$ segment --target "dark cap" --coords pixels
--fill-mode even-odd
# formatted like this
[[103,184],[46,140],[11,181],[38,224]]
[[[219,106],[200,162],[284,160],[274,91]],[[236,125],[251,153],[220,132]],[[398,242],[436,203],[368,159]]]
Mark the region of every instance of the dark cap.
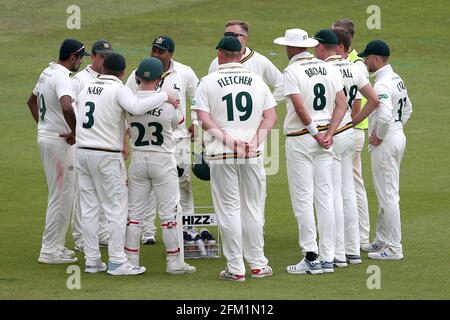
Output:
[[166,36],[158,36],[152,43],[152,47],[155,47],[161,50],[172,52],[174,52],[175,47],[175,43],[174,42],[170,37]]
[[370,42],[369,42],[363,52],[359,53],[358,56],[361,57],[366,57],[371,54],[381,56],[387,57],[390,56],[390,49],[388,45],[384,41],[380,40],[374,40]]
[[59,59],[64,61],[68,59],[71,55],[84,56],[89,56],[90,54],[85,51],[85,48],[83,43],[75,39],[65,39],[62,43],[60,47],[59,54]]
[[220,49],[218,48],[228,51],[241,51],[242,47],[241,43],[240,42],[237,37],[231,36],[224,36],[220,41],[216,47],[216,49]]
[[126,62],[124,57],[121,54],[113,52],[105,57],[104,64],[103,62],[103,67],[111,71],[121,71],[125,70],[126,66]]
[[113,49],[110,43],[106,40],[98,40],[93,44],[91,52],[93,54],[100,54],[105,55],[109,54],[113,52]]
[[335,33],[330,29],[322,29],[315,34],[313,38],[319,41],[320,44],[326,44],[337,45],[338,43],[338,39]]
[[159,59],[152,57],[148,58],[146,58],[140,62],[140,63],[137,70],[136,71],[136,76],[137,76],[145,80],[152,80],[159,79],[161,76],[163,72],[163,67],[162,63]]

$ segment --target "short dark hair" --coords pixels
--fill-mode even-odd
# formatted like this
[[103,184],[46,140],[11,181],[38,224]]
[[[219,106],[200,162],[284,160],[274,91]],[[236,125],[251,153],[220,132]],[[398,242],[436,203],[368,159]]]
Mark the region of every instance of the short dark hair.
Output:
[[353,39],[355,31],[355,26],[353,21],[349,19],[343,18],[345,19],[340,19],[336,21],[333,23],[333,27],[338,27],[343,29],[348,32],[351,36]]
[[107,55],[104,61],[103,68],[103,73],[107,75],[111,75],[116,76],[120,75],[125,69],[126,67],[126,63],[125,59],[121,54],[117,53],[112,53],[108,55]]
[[240,56],[240,52],[238,51],[230,51],[218,48],[220,49],[217,50],[219,50],[223,53],[226,58],[235,60]]
[[239,25],[242,29],[243,30],[248,34],[249,32],[249,24],[243,21],[239,20],[231,20],[226,22],[225,27],[226,28],[233,25]]
[[343,44],[345,52],[346,51],[348,51],[350,49],[351,45],[351,37],[349,33],[344,29],[339,27],[333,27],[332,30],[336,35],[338,39],[338,45]]

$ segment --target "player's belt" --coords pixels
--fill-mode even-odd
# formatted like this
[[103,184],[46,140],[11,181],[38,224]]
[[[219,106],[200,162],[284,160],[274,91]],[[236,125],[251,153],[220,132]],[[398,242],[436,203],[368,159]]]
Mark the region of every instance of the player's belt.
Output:
[[120,153],[123,151],[119,150],[115,150],[99,148],[85,147],[78,147],[78,149],[83,149],[96,151],[109,152],[116,153]]
[[[210,160],[215,160],[232,159],[241,158],[246,159],[243,157],[237,155],[239,154],[235,153],[223,153],[221,154],[215,154],[207,156],[207,159]],[[254,158],[259,157],[261,154],[260,150],[259,152],[258,150],[255,157],[251,157]],[[251,158],[246,158],[249,159]]]
[[[286,136],[288,137],[292,137],[301,136],[309,133],[309,131],[307,129],[303,129],[303,130],[295,132],[288,133]],[[321,126],[317,126],[317,130],[320,132],[322,131],[326,131],[329,127],[329,125],[325,125]]]
[[335,135],[336,135],[345,131],[351,128],[353,128],[353,124],[352,122],[348,122],[347,124],[340,128],[338,128],[334,134]]

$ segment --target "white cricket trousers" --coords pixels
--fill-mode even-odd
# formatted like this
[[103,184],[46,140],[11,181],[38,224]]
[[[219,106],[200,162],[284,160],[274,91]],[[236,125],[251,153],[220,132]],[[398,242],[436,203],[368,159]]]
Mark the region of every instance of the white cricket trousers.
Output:
[[139,151],[133,151],[129,171],[129,205],[128,222],[127,226],[125,251],[130,261],[139,262],[139,249],[141,230],[141,222],[148,205],[147,201],[152,191],[156,197],[162,229],[162,237],[165,244],[167,257],[167,267],[170,269],[179,269],[183,267],[184,263],[184,253],[181,217],[181,211],[178,210],[180,198],[178,176],[175,157],[173,154],[166,153]]
[[98,229],[100,213],[103,210],[108,221],[110,239],[108,245],[109,262],[120,264],[125,263],[127,260],[124,250],[126,224],[128,212],[128,192],[126,184],[126,172],[124,160],[121,152],[116,153],[110,152],[81,149],[77,149],[77,166],[79,178],[80,198],[80,204],[82,220],[82,227],[85,249],[86,265],[94,265],[100,260],[101,256],[99,248]]
[[350,255],[360,255],[359,220],[353,173],[353,164],[352,160],[355,148],[353,129],[349,129],[338,134],[333,137],[333,164],[332,168],[333,172],[332,177],[333,184],[334,206],[336,228],[335,257],[337,260],[346,261],[345,254]]
[[[188,215],[194,214],[194,205],[191,181],[191,151],[190,138],[185,138],[176,143],[176,152],[175,154],[177,166],[184,170],[182,175],[179,179],[180,200],[180,204],[183,211],[183,214]],[[156,229],[155,223],[157,202],[153,190],[148,200],[148,204],[142,222],[142,232],[155,235]]]
[[395,252],[402,252],[401,237],[401,227],[399,201],[400,201],[399,192],[400,164],[405,150],[406,140],[401,124],[399,125],[390,127],[387,135],[380,146],[371,146],[369,150],[371,154],[372,172],[375,190],[378,202],[378,212],[376,236],[376,241],[383,243],[389,247]]
[[66,143],[65,139],[57,137],[49,137],[38,136],[37,140],[39,145],[40,153],[47,181],[48,193],[45,227],[42,240],[40,255],[54,255],[60,250],[64,248],[66,235],[70,221],[71,214],[74,201],[75,173],[75,160],[74,147]]
[[[304,135],[295,137],[286,137],[286,151],[288,182],[292,205],[299,229],[299,243],[304,255],[308,252],[313,252],[319,255],[319,260],[330,262],[334,260],[335,240],[335,224],[332,183],[332,165],[333,153],[331,148],[327,150],[321,147],[309,133]],[[319,243],[319,248],[316,239],[317,237],[316,224],[314,216],[314,207],[316,211],[318,223]]]
[[362,171],[361,153],[364,147],[365,139],[365,130],[359,129],[354,129],[353,132],[354,136],[355,148],[355,152],[353,156],[353,173],[359,217],[359,224],[360,244],[365,244],[369,243],[370,223],[368,204],[366,189],[365,189]]
[[262,192],[262,175],[264,171],[262,158],[214,160],[209,162],[211,178],[211,188],[214,207],[221,233],[223,253],[227,260],[227,268],[232,274],[245,275],[244,257],[251,269],[263,268],[268,265],[268,261],[264,254],[263,217],[261,210]]
[[[72,234],[75,244],[78,244],[83,242],[82,226],[81,217],[80,201],[79,186],[78,178],[78,174],[76,171],[75,179],[74,200],[75,198],[71,221],[72,227]],[[109,239],[108,230],[108,224],[105,213],[101,212],[99,220],[99,227],[98,231],[99,235],[99,239],[102,241]],[[77,149],[75,144],[75,154]]]

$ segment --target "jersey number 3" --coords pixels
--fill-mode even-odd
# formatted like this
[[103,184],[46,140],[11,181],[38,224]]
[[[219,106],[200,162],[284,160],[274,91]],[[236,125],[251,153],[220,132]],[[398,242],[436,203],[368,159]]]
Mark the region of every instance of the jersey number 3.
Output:
[[95,110],[95,104],[92,102],[88,102],[90,101],[86,102],[85,107],[87,107],[90,109],[85,113],[85,117],[86,115],[88,121],[87,122],[83,122],[82,127],[87,129],[91,128],[94,124],[94,119],[93,114]]
[[[251,115],[252,111],[253,104],[251,95],[247,92],[243,91],[244,92],[239,92],[236,96],[235,101],[236,109],[243,114],[238,116],[240,121],[245,121],[249,119]],[[232,93],[222,97],[222,101],[226,101],[227,107],[227,121],[234,121],[234,111],[233,98]],[[243,102],[245,97],[245,106]]]

